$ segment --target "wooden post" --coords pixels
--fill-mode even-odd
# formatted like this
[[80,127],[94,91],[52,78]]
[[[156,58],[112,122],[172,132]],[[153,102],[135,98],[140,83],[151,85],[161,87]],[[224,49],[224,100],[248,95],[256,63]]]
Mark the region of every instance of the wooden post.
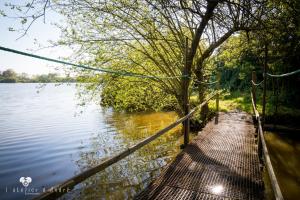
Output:
[[[184,115],[187,115],[189,112],[189,100],[188,87],[189,83],[188,74],[187,63],[188,63],[187,59],[188,55],[188,38],[186,38],[185,45],[185,65],[183,71],[183,75],[185,75],[185,77],[183,77],[183,99]],[[185,148],[188,144],[189,142],[189,133],[190,119],[188,118],[184,121],[183,125],[184,133],[184,146]]]
[[262,116],[262,128],[264,128],[265,121],[265,117],[266,103],[266,95],[267,73],[267,65],[268,55],[268,51],[267,44],[265,44],[265,48],[264,53],[265,53],[264,66],[264,70],[263,74],[264,78],[263,81],[264,79],[263,92],[263,99]]
[[262,129],[261,130],[259,126],[261,125],[260,123],[260,119],[256,119],[258,120],[257,126],[256,130],[257,128],[258,138],[258,142],[257,140],[258,148],[258,154],[260,163],[263,164],[263,155],[262,142],[261,135],[263,135],[263,131],[260,135],[260,132]]
[[[217,93],[216,98],[216,113],[217,111],[215,119],[215,124],[219,123],[218,122],[219,112],[219,93]],[[218,70],[217,75],[217,79],[216,88],[217,92],[219,92],[220,86],[220,73]]]
[[256,105],[256,86],[253,84],[256,83],[256,79],[257,81],[256,76],[256,72],[254,71],[252,71],[252,91],[254,103],[255,107]]

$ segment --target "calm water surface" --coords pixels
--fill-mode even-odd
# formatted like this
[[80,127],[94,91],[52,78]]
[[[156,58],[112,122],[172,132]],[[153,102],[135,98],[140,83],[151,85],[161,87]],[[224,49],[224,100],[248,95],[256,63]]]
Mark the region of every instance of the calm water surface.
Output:
[[[266,132],[265,135],[266,141],[270,155],[271,161],[282,192],[285,200],[300,200],[300,137],[299,133],[276,133]],[[271,189],[267,187],[267,189]]]
[[[103,109],[99,106],[91,104],[83,108],[77,106],[79,102],[76,98],[76,90],[75,85],[69,85],[56,86],[50,83],[37,94],[37,84],[0,84],[0,196],[0,200],[23,199],[32,199],[36,194],[26,194],[20,189],[24,188],[19,181],[20,177],[31,177],[32,181],[28,187],[38,192],[57,184],[74,175],[99,163],[104,159],[120,151],[142,139],[153,134],[157,130],[173,122],[178,117],[174,112],[162,113],[124,114]],[[108,168],[104,171],[93,176],[78,186],[71,192],[63,197],[69,199],[130,199],[144,188],[179,151],[179,146],[182,142],[179,127],[121,161]],[[83,109],[83,114],[79,113]]]

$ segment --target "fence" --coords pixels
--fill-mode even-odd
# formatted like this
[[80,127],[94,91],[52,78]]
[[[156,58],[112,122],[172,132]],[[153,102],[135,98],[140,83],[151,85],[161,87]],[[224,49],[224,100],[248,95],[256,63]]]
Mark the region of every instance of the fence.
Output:
[[[289,73],[277,75],[272,75],[274,74],[267,73],[267,65],[265,62],[264,68],[264,72],[263,76],[264,78],[260,83],[256,83],[256,73],[252,71],[252,89],[251,93],[252,105],[256,121],[257,121],[258,143],[258,152],[260,160],[263,164],[263,160],[265,162],[268,173],[271,183],[271,184],[276,200],[283,200],[283,196],[281,191],[276,177],[274,172],[270,158],[265,140],[264,135],[263,129],[265,120],[266,100],[267,80],[267,76],[276,78],[280,78],[290,76],[296,74],[300,72],[300,69],[297,70]],[[262,118],[262,122],[258,110],[257,112],[256,103],[257,103],[256,98],[256,87],[262,84],[263,82],[263,99]]]
[[[56,186],[52,187],[50,191],[47,191],[36,197],[35,200],[44,200],[53,199],[57,198],[61,196],[65,193],[69,191],[76,185],[80,183],[95,174],[103,170],[131,154],[157,138],[183,122],[187,121],[191,117],[192,117],[195,112],[203,107],[210,100],[216,96],[216,104],[218,101],[218,96],[220,92],[218,91],[212,93],[207,99],[198,106],[193,109],[187,114],[168,126],[160,130],[153,135],[145,139],[123,151],[112,157],[107,159],[98,165],[79,174],[71,178]],[[188,128],[183,130],[188,132],[184,132],[186,141],[183,143],[187,144],[188,142],[186,134],[189,135]]]

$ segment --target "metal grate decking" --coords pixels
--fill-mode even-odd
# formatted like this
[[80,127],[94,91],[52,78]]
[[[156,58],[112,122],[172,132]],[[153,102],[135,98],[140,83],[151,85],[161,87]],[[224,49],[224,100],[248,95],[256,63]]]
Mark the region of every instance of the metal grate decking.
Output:
[[161,175],[136,197],[136,199],[155,199],[159,200],[166,199],[184,199],[210,199],[214,200],[233,199],[263,199],[263,195],[264,189],[262,179],[262,173],[259,166],[259,160],[257,152],[257,147],[255,135],[255,130],[252,121],[251,116],[245,113],[237,112],[232,112],[228,113],[221,113],[219,117],[219,122],[217,125],[212,120],[203,130],[176,158],[161,174]]

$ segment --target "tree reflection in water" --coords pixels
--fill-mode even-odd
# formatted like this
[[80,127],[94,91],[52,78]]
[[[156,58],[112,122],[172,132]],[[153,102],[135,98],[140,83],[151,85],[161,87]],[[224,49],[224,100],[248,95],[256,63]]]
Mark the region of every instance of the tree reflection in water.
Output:
[[[180,130],[181,125],[175,128],[126,158],[109,167],[105,170],[89,178],[80,185],[76,187],[73,191],[65,196],[66,198],[85,199],[130,199],[148,185],[150,181],[160,173],[163,167],[173,159],[177,155],[180,150],[179,146],[183,143]],[[159,112],[155,113],[131,114],[113,113],[107,118],[107,122],[106,133],[99,133],[90,138],[89,143],[90,147],[88,151],[81,149],[79,158],[76,162],[80,171],[82,171],[98,164],[106,158],[119,152],[136,143],[142,139],[151,135],[173,122],[178,118],[175,112]]]

